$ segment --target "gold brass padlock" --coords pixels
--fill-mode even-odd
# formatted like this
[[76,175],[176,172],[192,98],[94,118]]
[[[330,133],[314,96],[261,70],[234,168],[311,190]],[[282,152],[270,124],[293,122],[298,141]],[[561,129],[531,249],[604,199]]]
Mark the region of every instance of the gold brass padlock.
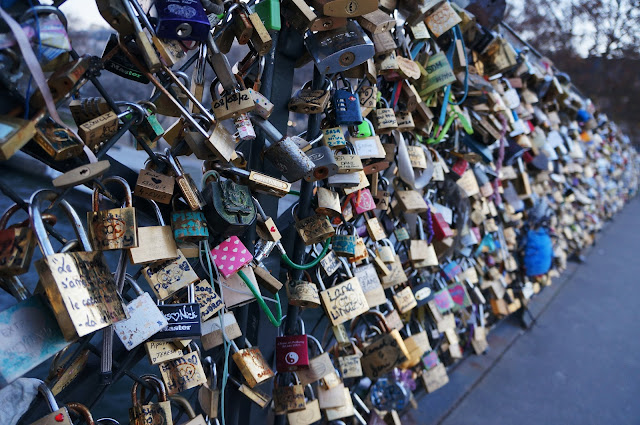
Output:
[[232,355],[234,361],[240,370],[250,388],[252,388],[259,384],[268,380],[274,376],[274,372],[273,372],[264,358],[259,348],[250,346],[247,341],[248,347],[243,349],[238,349],[233,342],[232,346],[235,351]]
[[127,182],[123,178],[116,176],[102,179],[102,184],[113,182],[117,182],[124,188],[125,198],[125,207],[99,211],[98,208],[99,201],[98,200],[99,194],[97,186],[94,190],[93,196],[92,211],[87,213],[87,219],[89,231],[89,236],[95,250],[110,250],[132,248],[138,247],[138,238],[136,212],[132,205],[132,192]]
[[70,129],[56,122],[50,117],[46,117],[36,124],[36,133],[33,138],[39,146],[52,158],[56,161],[60,161],[79,156],[83,152],[84,144]]

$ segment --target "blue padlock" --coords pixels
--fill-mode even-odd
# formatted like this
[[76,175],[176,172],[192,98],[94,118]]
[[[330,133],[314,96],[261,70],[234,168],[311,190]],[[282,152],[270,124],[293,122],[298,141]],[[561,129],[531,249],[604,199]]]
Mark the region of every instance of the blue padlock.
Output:
[[202,5],[199,0],[156,0],[155,5],[158,16],[156,31],[158,37],[162,38],[180,40],[185,40],[206,41],[209,34],[210,27],[210,23],[206,13]]
[[341,78],[345,87],[341,89],[336,89],[332,98],[336,123],[338,125],[344,125],[351,126],[361,124],[363,120],[362,117],[360,103],[358,95],[352,92],[351,87],[347,80],[343,78]]

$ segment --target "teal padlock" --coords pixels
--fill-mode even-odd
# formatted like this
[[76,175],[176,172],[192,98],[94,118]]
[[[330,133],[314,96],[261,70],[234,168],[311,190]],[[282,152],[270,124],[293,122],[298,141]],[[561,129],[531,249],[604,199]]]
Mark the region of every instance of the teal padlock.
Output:
[[209,239],[209,232],[205,216],[202,211],[182,210],[176,210],[175,205],[175,201],[178,197],[173,197],[172,204],[174,207],[171,216],[171,225],[173,232],[174,238],[178,243],[187,242],[196,243]]

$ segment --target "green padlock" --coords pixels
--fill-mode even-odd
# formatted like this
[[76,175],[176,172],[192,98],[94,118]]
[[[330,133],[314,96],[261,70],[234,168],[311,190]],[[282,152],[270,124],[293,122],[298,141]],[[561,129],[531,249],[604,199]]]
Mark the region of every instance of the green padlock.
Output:
[[280,2],[277,0],[264,0],[259,3],[255,5],[255,12],[257,13],[264,24],[267,30],[272,30],[277,31],[281,30],[281,25]]

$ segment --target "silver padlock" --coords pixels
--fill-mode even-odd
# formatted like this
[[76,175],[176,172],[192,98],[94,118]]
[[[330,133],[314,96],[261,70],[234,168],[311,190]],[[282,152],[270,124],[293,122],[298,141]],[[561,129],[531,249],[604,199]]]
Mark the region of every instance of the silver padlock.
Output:
[[333,151],[327,146],[322,145],[311,149],[307,152],[307,156],[314,162],[315,166],[313,170],[305,175],[305,180],[311,182],[319,180],[323,180],[338,173],[338,166]]
[[347,25],[334,30],[322,32],[313,33],[309,31],[305,40],[305,44],[314,61],[316,66],[320,73],[325,74],[331,74],[341,72],[358,65],[366,61],[374,56],[375,52],[374,44],[371,40],[365,33],[357,22],[350,20]]

